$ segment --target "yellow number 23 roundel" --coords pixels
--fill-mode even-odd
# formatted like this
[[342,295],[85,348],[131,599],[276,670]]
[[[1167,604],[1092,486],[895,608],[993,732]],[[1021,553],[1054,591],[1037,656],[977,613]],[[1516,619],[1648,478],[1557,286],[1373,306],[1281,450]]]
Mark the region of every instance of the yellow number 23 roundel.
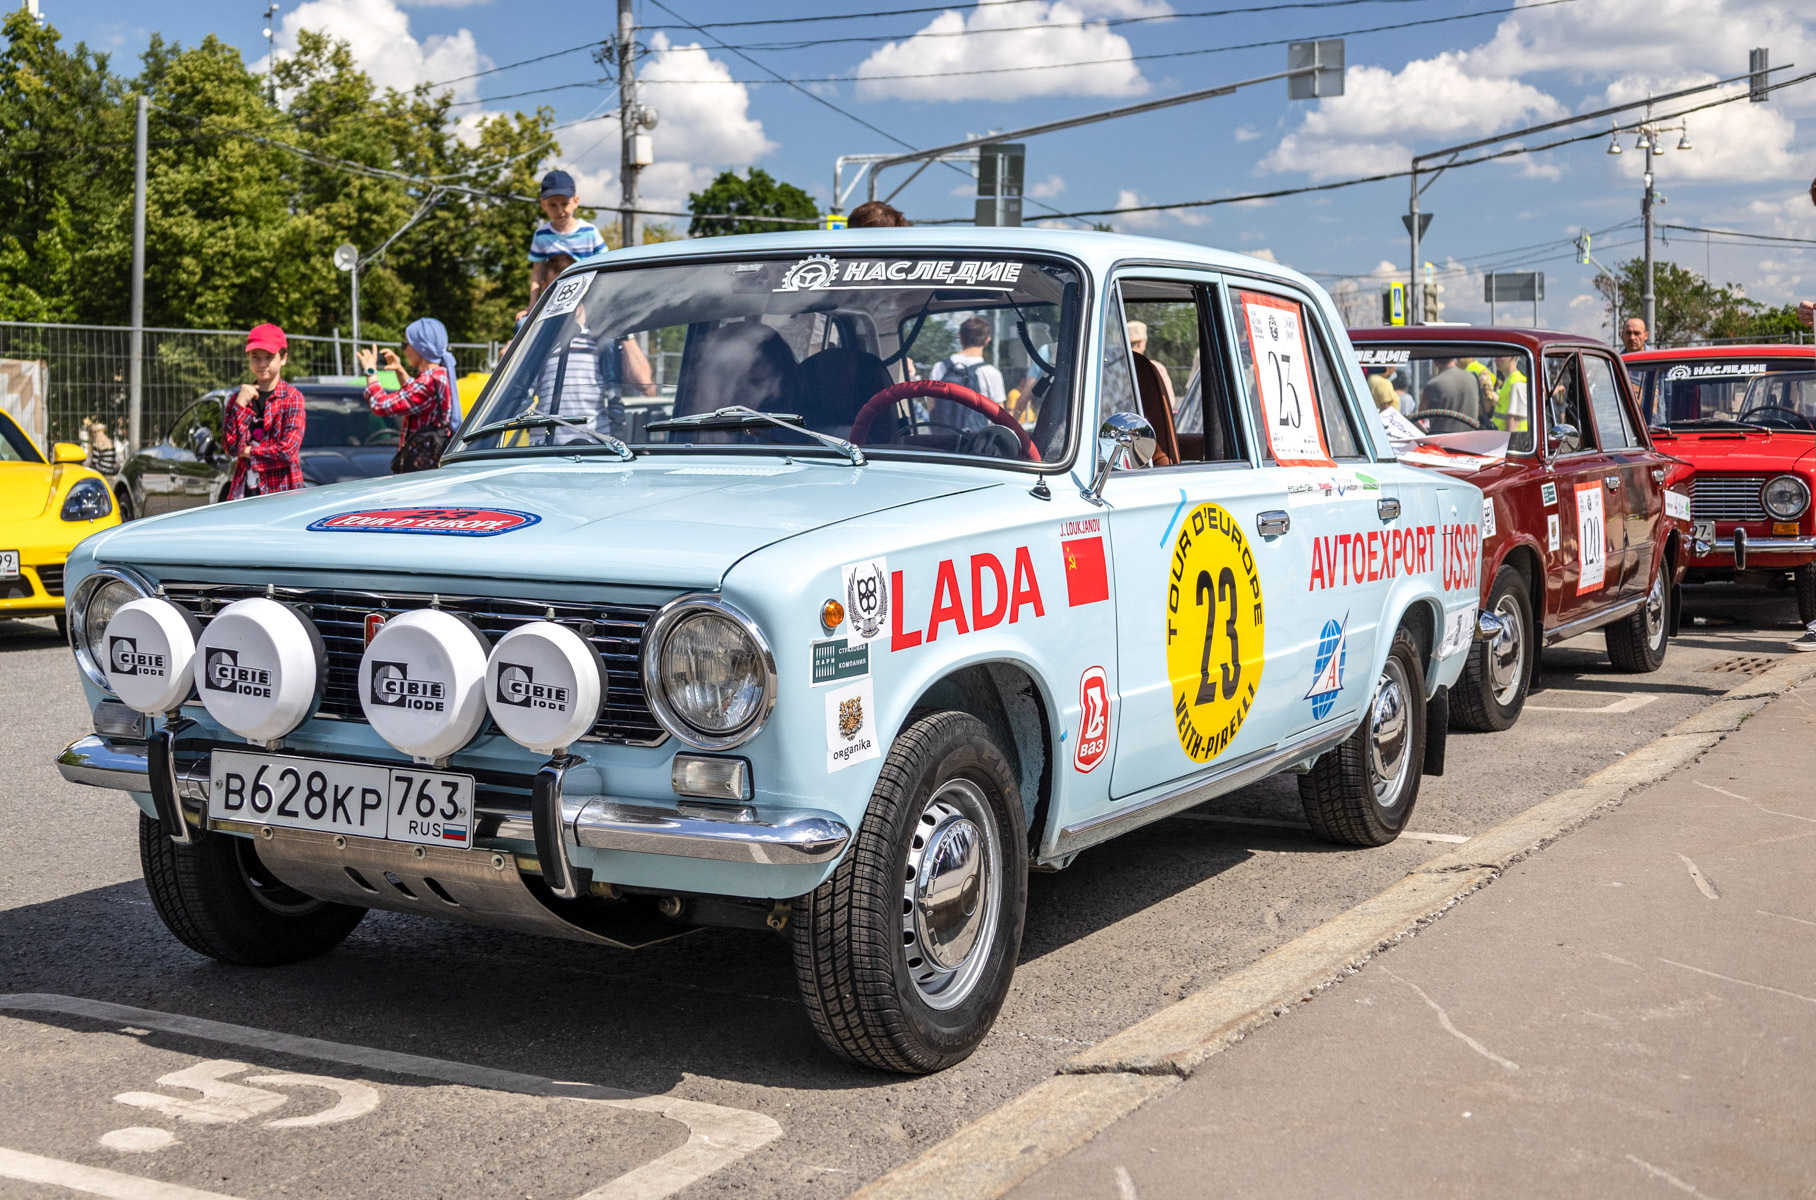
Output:
[[1254,556],[1235,517],[1218,506],[1206,502],[1186,515],[1175,538],[1167,590],[1166,645],[1176,731],[1183,752],[1195,762],[1205,763],[1223,752],[1235,737],[1254,703],[1264,664],[1264,612],[1261,586]]

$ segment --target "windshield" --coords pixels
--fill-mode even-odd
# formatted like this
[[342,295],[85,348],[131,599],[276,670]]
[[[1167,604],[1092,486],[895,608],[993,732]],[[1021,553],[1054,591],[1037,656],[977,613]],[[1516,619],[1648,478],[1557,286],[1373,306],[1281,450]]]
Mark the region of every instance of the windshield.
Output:
[[1773,372],[1754,377],[1749,383],[1741,402],[1740,419],[1753,423],[1769,425],[1780,428],[1816,431],[1816,371]]
[[[883,252],[638,267],[572,274],[555,283],[534,321],[521,329],[482,407],[466,418],[464,451],[610,451],[592,434],[614,436],[638,450],[682,445],[712,454],[786,445],[790,453],[833,454],[804,433],[759,420],[711,417],[717,410],[743,406],[861,446],[867,454],[954,455],[1031,463],[1064,461],[1070,441],[1082,279],[1071,266],[1023,256]],[[484,427],[515,420],[521,427],[473,436]]]
[[1729,422],[1740,419],[1742,413],[1762,402],[1749,399],[1750,386],[1757,378],[1769,372],[1807,373],[1812,361],[1807,357],[1800,359],[1754,359],[1723,361],[1700,360],[1673,364],[1647,364],[1642,385],[1642,407],[1648,422],[1675,425],[1708,421]]
[[0,461],[41,463],[45,461],[23,432],[7,414],[0,414]]
[[1355,345],[1377,409],[1392,408],[1427,434],[1449,434],[1483,430],[1506,431],[1509,453],[1521,454],[1533,452],[1532,361],[1527,351],[1511,345],[1455,342],[1414,344],[1369,340]]
[[396,446],[400,419],[373,414],[361,392],[329,393],[305,389],[305,420],[303,449],[320,449],[371,446]]

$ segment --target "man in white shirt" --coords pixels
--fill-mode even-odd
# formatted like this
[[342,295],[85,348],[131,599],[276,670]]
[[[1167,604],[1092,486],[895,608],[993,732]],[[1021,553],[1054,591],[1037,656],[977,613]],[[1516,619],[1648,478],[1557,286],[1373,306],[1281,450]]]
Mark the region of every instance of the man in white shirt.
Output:
[[[934,364],[929,373],[930,380],[951,382],[977,392],[999,405],[1006,406],[1007,396],[1003,376],[998,368],[984,360],[984,352],[991,338],[990,321],[974,315],[960,323],[958,330],[960,351]],[[938,399],[931,406],[928,419],[937,426],[945,426],[967,432],[980,428],[990,422],[983,414],[974,409],[950,400]]]

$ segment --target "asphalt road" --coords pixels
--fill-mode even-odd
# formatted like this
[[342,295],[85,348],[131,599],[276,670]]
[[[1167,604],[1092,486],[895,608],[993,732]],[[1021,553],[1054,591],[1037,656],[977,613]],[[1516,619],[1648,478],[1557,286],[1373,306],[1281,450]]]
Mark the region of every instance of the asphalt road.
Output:
[[149,1195],[132,1178],[160,1180],[218,1197],[577,1197],[599,1188],[614,1196],[841,1196],[1033,1085],[1064,1059],[1378,892],[1425,858],[1534,804],[1654,737],[1744,678],[1735,668],[1782,656],[1798,631],[1787,595],[1724,588],[1690,596],[1684,630],[1655,676],[1613,673],[1597,633],[1545,653],[1538,689],[1514,732],[1451,736],[1448,775],[1424,783],[1413,835],[1372,851],[1332,849],[1305,833],[1293,780],[1275,779],[1088,852],[1064,873],[1035,876],[1017,982],[993,1034],[969,1061],[934,1078],[905,1080],[846,1067],[824,1053],[796,1001],[786,947],[772,935],[712,930],[631,953],[375,913],[333,954],[272,971],[226,967],[195,956],[162,929],[139,878],[135,807],[118,794],[63,783],[50,763],[57,750],[90,727],[70,659],[46,623],[0,623],[0,694],[10,696],[0,742],[0,994],[50,993],[91,1003],[0,1001],[0,1196],[61,1197],[78,1177],[121,1196]]

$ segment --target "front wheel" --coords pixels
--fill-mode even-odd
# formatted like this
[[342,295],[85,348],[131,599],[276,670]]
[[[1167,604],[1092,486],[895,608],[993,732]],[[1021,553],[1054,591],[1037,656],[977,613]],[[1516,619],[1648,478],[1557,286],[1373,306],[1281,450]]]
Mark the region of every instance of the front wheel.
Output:
[[282,883],[263,864],[251,839],[216,832],[184,847],[171,841],[158,821],[141,813],[139,830],[142,868],[154,907],[170,931],[193,950],[224,962],[257,966],[282,965],[318,956],[344,940],[365,916],[367,909],[318,900]]
[[1528,691],[1533,670],[1534,626],[1526,576],[1511,566],[1503,566],[1497,574],[1486,608],[1503,622],[1502,632],[1490,642],[1476,642],[1470,649],[1462,677],[1451,693],[1451,724],[1458,729],[1486,732],[1504,731],[1517,722]]
[[1397,631],[1361,724],[1352,736],[1319,758],[1299,780],[1303,810],[1315,834],[1331,842],[1356,846],[1378,846],[1393,841],[1405,827],[1417,800],[1425,752],[1427,704],[1421,650],[1409,631],[1403,627]]
[[1668,564],[1661,562],[1642,608],[1606,628],[1605,638],[1610,660],[1617,670],[1629,673],[1650,673],[1659,669],[1664,660],[1668,643],[1669,625],[1667,573]]
[[1800,564],[1794,572],[1800,623],[1807,626],[1816,621],[1816,562]]
[[900,733],[885,762],[855,842],[829,880],[793,905],[793,954],[800,995],[818,1034],[832,1051],[860,1065],[903,1073],[929,1073],[966,1059],[989,1031],[1008,992],[1019,953],[1027,891],[1026,833],[1015,771],[985,726],[971,715],[948,710],[923,717]]

